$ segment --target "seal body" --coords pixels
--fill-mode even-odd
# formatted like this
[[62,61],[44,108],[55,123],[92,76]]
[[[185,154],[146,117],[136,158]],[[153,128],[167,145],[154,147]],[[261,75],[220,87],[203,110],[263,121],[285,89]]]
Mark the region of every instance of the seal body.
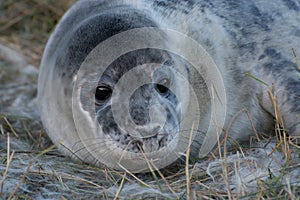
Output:
[[[169,155],[185,153],[186,148],[191,148],[192,154],[197,155],[202,146],[207,153],[216,142],[216,137],[209,142],[207,131],[211,120],[221,133],[229,134],[230,138],[241,142],[249,140],[251,136],[264,133],[269,134],[274,126],[274,109],[266,90],[273,85],[277,93],[278,105],[288,133],[295,136],[300,134],[299,118],[300,74],[293,52],[300,52],[300,2],[291,0],[275,0],[271,2],[264,0],[242,2],[227,0],[190,0],[184,1],[174,0],[136,1],[126,0],[118,1],[88,0],[78,2],[65,14],[48,41],[41,64],[38,89],[38,100],[41,117],[48,134],[54,143],[60,143],[60,150],[73,157],[97,165],[105,165],[118,169],[125,167],[136,172],[147,171],[147,164],[145,157],[155,161],[160,168],[172,163],[176,158]],[[214,119],[216,98],[225,109],[224,122],[220,127]],[[192,119],[188,128],[180,129],[180,124],[187,115],[199,117],[196,126]],[[190,41],[196,42],[201,48],[198,53],[191,50]],[[126,52],[119,50],[133,46],[137,40],[139,47]],[[102,61],[119,51],[118,56],[106,63]],[[209,71],[213,70],[216,65],[219,76],[211,76]],[[196,134],[192,138],[193,142],[189,144],[189,132]],[[225,93],[220,96],[218,88],[223,88]],[[195,94],[196,104],[193,103],[191,93]],[[129,92],[124,92],[133,85],[137,85]],[[114,37],[125,33],[120,40]],[[164,30],[151,33],[151,29]],[[195,59],[187,55],[200,55]],[[199,63],[199,67],[195,67],[192,63]],[[177,35],[182,35],[182,39],[177,39]],[[144,32],[144,28],[153,28]],[[222,86],[214,87],[221,82]],[[214,96],[213,88],[217,88]],[[179,55],[181,51],[185,56]]]

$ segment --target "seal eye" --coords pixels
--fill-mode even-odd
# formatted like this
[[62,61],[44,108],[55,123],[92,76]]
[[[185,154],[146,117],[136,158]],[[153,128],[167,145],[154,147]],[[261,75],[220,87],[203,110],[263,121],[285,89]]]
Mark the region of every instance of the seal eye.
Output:
[[109,87],[105,85],[101,85],[96,88],[95,97],[98,102],[99,103],[103,103],[108,99],[110,98],[112,93],[112,89]]
[[170,80],[168,79],[162,79],[159,83],[155,85],[156,90],[161,94],[161,95],[166,96],[169,94],[169,88],[168,88],[170,84]]

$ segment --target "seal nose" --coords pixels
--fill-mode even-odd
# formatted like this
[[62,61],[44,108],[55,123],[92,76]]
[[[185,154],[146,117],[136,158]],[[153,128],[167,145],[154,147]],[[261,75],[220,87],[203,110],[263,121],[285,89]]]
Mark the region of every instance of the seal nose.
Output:
[[159,141],[157,139],[153,138],[149,138],[145,140],[141,143],[143,144],[142,149],[144,153],[148,153],[156,151],[159,149]]
[[162,128],[162,127],[158,125],[150,129],[149,126],[140,128],[137,130],[139,133],[139,137],[135,137],[135,140],[139,141],[137,144],[141,145],[139,147],[142,153],[148,153],[156,151],[162,146],[162,142],[166,137],[167,136],[163,133]]
[[139,131],[140,135],[139,139],[146,139],[156,137],[158,136],[160,131],[161,131],[162,127],[160,125],[149,127],[149,125],[147,126],[143,126],[145,127],[138,128],[138,133]]
[[145,139],[153,137],[156,137],[162,130],[164,126],[166,121],[167,115],[166,111],[164,107],[157,103],[151,106],[150,107],[149,114],[150,122],[144,125],[136,125],[135,130],[130,135],[135,138],[138,139]]
[[153,124],[158,124],[159,126],[163,126],[165,123],[167,119],[167,113],[165,107],[164,107],[160,104],[158,103],[154,103],[156,104],[151,105],[149,111],[150,119],[150,123]]

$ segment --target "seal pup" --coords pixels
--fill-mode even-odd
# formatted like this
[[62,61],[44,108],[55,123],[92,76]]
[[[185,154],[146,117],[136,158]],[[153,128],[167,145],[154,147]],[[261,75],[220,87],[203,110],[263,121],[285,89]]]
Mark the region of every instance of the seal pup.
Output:
[[[266,85],[273,85],[278,93],[278,105],[288,133],[295,136],[300,134],[299,118],[300,74],[291,51],[300,52],[300,7],[299,2],[291,0],[275,0],[271,2],[260,0],[243,2],[227,0],[190,0],[186,1],[174,0],[143,0],[139,1],[125,0],[88,0],[78,2],[66,13],[53,32],[47,44],[42,60],[38,84],[38,98],[40,115],[47,132],[55,144],[60,143],[59,149],[67,155],[98,166],[104,165],[117,169],[126,169],[138,172],[149,171],[147,159],[162,168],[172,163],[190,147],[192,156],[205,155],[216,145],[218,134],[227,129],[230,138],[242,142],[254,135],[253,126],[258,133],[270,133],[274,125],[274,109],[266,91]],[[251,75],[260,81],[250,78],[247,74]],[[216,127],[214,134],[211,127]]]

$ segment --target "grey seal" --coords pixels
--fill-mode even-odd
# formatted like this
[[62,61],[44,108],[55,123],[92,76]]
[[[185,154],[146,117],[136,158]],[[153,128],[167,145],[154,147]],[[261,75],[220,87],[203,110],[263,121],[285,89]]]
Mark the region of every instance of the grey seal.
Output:
[[[267,92],[267,85],[274,86],[277,93],[278,105],[288,134],[292,136],[300,135],[299,115],[300,75],[292,50],[300,53],[300,2],[291,0],[275,0],[271,2],[264,0],[250,0],[245,2],[229,0],[189,0],[185,1],[173,0],[143,0],[139,1],[125,0],[89,0],[76,2],[58,24],[47,43],[41,64],[38,85],[38,101],[41,118],[47,132],[54,143],[59,145],[59,149],[67,155],[98,166],[104,165],[117,169],[127,169],[136,172],[147,171],[150,162],[161,168],[171,164],[189,149],[192,156],[207,154],[215,145],[220,134],[226,130],[232,140],[241,142],[247,141],[256,134],[270,134],[274,126],[274,109]],[[212,127],[216,127],[216,133],[212,133]]]

